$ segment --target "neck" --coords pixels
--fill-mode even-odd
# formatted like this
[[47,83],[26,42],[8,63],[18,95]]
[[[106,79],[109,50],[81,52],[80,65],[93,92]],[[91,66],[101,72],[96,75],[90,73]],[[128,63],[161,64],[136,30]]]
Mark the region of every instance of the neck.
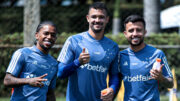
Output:
[[130,47],[134,52],[138,52],[139,51],[145,47],[145,43],[143,43],[137,46],[130,45]]
[[39,44],[36,44],[36,46],[39,50],[45,54],[48,54],[49,50],[46,50],[42,48]]
[[88,31],[91,36],[97,40],[101,40],[104,36],[104,31],[98,32],[100,33],[94,33],[90,28]]

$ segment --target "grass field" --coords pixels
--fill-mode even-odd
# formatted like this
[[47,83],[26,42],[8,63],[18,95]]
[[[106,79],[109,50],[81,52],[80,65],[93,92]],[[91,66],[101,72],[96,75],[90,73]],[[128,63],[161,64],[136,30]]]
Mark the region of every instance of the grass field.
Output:
[[[168,96],[161,96],[160,99],[160,101],[169,101],[169,100]],[[66,97],[60,97],[62,98],[58,97],[56,100],[57,101],[66,101],[65,98]],[[11,99],[9,98],[0,98],[0,101],[9,101]],[[180,101],[180,98],[178,98],[178,101]]]

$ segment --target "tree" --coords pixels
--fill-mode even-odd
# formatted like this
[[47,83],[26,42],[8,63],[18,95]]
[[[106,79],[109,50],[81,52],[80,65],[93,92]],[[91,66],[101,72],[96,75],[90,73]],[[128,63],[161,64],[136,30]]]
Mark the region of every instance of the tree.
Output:
[[34,37],[37,26],[39,24],[40,20],[40,0],[27,0],[25,1],[24,10],[24,46],[29,46],[33,45]]
[[144,0],[144,16],[146,23],[147,35],[150,35],[152,33],[158,33],[160,30],[160,0]]
[[119,11],[120,6],[119,8],[120,2],[120,0],[115,0],[114,7],[113,21],[113,31],[112,31],[114,35],[117,35],[120,31],[120,21],[119,14],[120,16]]

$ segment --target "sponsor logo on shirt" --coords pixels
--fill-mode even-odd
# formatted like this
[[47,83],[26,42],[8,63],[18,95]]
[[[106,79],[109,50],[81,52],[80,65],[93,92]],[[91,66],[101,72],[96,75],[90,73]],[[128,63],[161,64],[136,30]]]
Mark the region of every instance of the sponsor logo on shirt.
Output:
[[94,66],[89,64],[88,62],[87,64],[85,64],[79,67],[81,68],[82,68],[82,69],[86,67],[89,71],[90,70],[100,72],[104,72],[108,69],[104,67],[100,65],[101,66],[98,65]]
[[102,53],[99,52],[94,52],[94,54],[98,55]]
[[147,81],[152,77],[147,75],[148,76],[139,75],[135,75],[137,76],[126,76],[124,77],[124,81],[133,82],[143,81]]

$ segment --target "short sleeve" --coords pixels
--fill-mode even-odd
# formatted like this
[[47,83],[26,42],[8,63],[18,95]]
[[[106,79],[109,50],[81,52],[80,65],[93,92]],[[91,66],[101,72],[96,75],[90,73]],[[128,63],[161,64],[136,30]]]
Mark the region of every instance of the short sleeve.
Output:
[[167,77],[173,77],[172,74],[172,73],[168,64],[167,59],[164,53],[162,51],[161,61],[162,59],[161,64],[164,64],[164,66],[162,70],[164,76]]
[[13,55],[8,67],[6,72],[11,74],[17,77],[20,73],[24,63],[24,57],[20,49],[16,51]]
[[73,61],[74,59],[73,50],[72,41],[72,37],[69,37],[66,41],[57,59],[57,61],[61,62],[65,64],[67,64]]

